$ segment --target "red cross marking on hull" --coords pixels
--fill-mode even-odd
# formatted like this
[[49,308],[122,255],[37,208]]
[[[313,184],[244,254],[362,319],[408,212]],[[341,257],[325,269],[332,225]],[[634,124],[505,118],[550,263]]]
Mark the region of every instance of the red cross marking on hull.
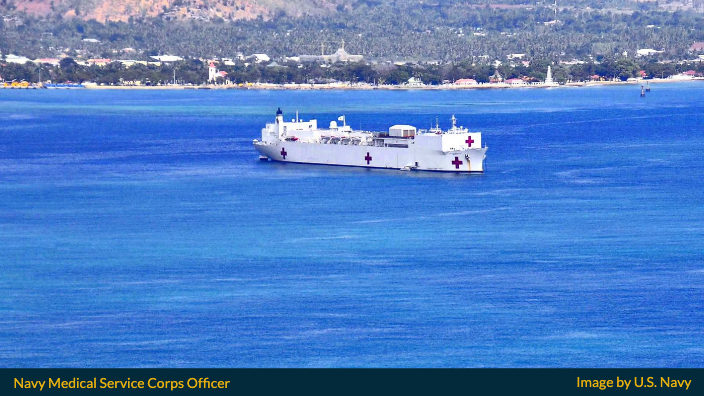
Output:
[[370,164],[370,162],[372,159],[372,157],[371,157],[369,152],[367,152],[366,156],[364,158],[367,162],[367,164]]
[[468,136],[468,140],[467,138],[466,142],[470,148],[473,142],[474,144],[474,141],[471,136]]
[[452,162],[453,165],[455,165],[456,169],[459,169],[459,166],[464,162],[458,159],[457,155],[454,160]]
[[286,159],[287,154],[288,154],[285,150],[285,148],[282,148],[281,153],[280,153],[284,160],[285,159]]

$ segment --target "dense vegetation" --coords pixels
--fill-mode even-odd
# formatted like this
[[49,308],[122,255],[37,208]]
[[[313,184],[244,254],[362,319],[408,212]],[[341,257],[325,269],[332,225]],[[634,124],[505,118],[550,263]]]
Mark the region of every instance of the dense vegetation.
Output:
[[[472,78],[480,82],[487,82],[497,70],[505,78],[523,78],[527,81],[544,81],[549,60],[534,60],[529,66],[504,64],[496,68],[489,64],[473,64],[467,61],[450,63],[442,65],[426,64],[408,64],[399,66],[387,63],[373,65],[361,63],[339,63],[331,65],[321,65],[315,64],[299,65],[292,62],[273,67],[262,64],[255,64],[232,66],[220,66],[221,70],[228,72],[227,80],[233,83],[261,82],[278,84],[289,83],[322,83],[338,81],[401,85],[408,82],[408,78],[415,77],[427,84],[435,85],[464,78]],[[108,85],[131,84],[137,81],[151,85],[173,83],[174,73],[179,84],[203,84],[207,77],[207,65],[199,60],[192,59],[161,66],[136,65],[127,68],[118,63],[112,63],[104,67],[79,65],[72,58],[64,58],[58,67],[11,64],[0,65],[0,75],[8,81],[21,81],[38,82],[40,74],[43,81],[50,80],[57,82],[80,82],[89,81]],[[623,80],[638,76],[642,69],[648,77],[665,77],[691,69],[704,73],[704,63],[661,63],[650,60],[638,62],[628,59],[604,59],[598,63],[591,62],[582,64],[553,66],[553,74],[556,81],[563,83],[567,81],[588,81],[594,75],[609,79],[615,78]]]
[[[14,53],[30,56],[56,56],[64,51],[76,56],[115,58],[125,56],[115,52],[126,47],[142,50],[140,54],[127,56],[144,58],[152,54],[173,54],[196,57],[230,57],[237,53],[266,53],[272,57],[319,53],[322,42],[333,51],[343,38],[350,53],[363,53],[369,60],[458,61],[484,56],[494,59],[503,59],[509,53],[527,53],[530,57],[557,60],[601,55],[606,57],[625,52],[632,54],[639,48],[665,49],[665,57],[684,57],[689,46],[695,41],[704,41],[704,15],[691,12],[667,12],[660,10],[654,2],[634,3],[628,1],[562,0],[556,17],[561,23],[545,25],[555,18],[552,5],[541,2],[502,1],[502,3],[528,3],[512,8],[494,8],[486,6],[487,0],[448,0],[420,3],[416,0],[351,0],[340,5],[336,13],[326,16],[293,17],[282,13],[270,20],[226,21],[219,19],[208,21],[166,21],[159,17],[148,19],[133,18],[128,22],[110,22],[102,24],[93,20],[65,19],[58,15],[43,19],[14,11],[21,23],[5,22],[0,29],[0,50],[4,53]],[[84,42],[85,38],[98,39],[100,43]],[[629,4],[631,9],[618,8]]]

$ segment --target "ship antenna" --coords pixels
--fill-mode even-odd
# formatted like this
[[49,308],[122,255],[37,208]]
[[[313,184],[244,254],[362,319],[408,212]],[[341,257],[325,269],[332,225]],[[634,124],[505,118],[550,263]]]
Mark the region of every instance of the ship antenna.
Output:
[[453,114],[451,119],[452,121],[452,126],[454,130],[456,126],[456,119],[454,114]]
[[437,115],[436,118],[436,129],[439,129],[439,121]]

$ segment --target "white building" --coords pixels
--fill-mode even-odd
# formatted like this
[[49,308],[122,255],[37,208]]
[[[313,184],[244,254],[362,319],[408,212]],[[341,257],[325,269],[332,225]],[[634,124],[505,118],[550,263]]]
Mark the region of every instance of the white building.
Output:
[[5,59],[7,63],[24,64],[31,61],[29,58],[12,54],[8,54]]
[[300,55],[299,57],[301,62],[318,62],[325,63],[348,62],[359,62],[363,61],[363,55],[353,55],[346,52],[344,46],[345,42],[342,40],[341,46],[334,54],[328,55],[324,55],[324,46],[321,46],[321,55]]
[[459,79],[454,82],[454,85],[461,86],[473,86],[478,85],[477,81],[473,79]]
[[255,62],[258,63],[268,62],[270,61],[270,57],[268,55],[264,54],[253,54],[249,57],[252,58],[254,58]]
[[527,85],[525,81],[521,79],[517,78],[513,78],[505,81],[505,83],[509,85],[510,86],[525,86]]
[[689,71],[684,72],[674,75],[670,76],[669,79],[676,80],[688,80],[693,79],[695,78],[697,73],[695,71],[691,70]]
[[170,55],[163,55],[159,56],[151,56],[151,58],[155,59],[161,62],[175,62],[183,60],[183,58],[178,56]]
[[217,79],[222,78],[223,80],[228,73],[223,71],[219,71],[214,63],[215,62],[210,61],[209,66],[208,70],[209,70],[208,82],[215,83],[217,82]]
[[654,55],[655,54],[662,53],[665,51],[660,51],[652,49],[639,49],[636,51],[636,55],[637,57]]
[[410,78],[409,78],[406,84],[408,86],[423,86],[425,85],[420,78],[412,77]]
[[157,66],[161,66],[161,62],[152,62],[137,60],[115,60],[115,62],[119,62],[120,63],[127,68],[137,65],[150,66],[148,65]]

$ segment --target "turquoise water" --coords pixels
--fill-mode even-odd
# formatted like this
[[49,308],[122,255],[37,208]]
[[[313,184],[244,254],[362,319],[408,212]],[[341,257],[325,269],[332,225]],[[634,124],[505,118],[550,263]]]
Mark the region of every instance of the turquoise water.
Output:
[[[0,91],[0,367],[399,367],[703,367],[704,361],[704,87],[703,83],[659,84],[642,100],[637,86],[539,90],[351,92],[211,91]],[[290,119],[298,109],[303,118],[316,117],[322,125],[344,113],[353,128],[382,130],[397,122],[427,127],[438,117],[444,128],[455,113],[460,124],[481,132],[488,147],[485,175],[451,175],[259,162],[251,143],[279,106]]]

